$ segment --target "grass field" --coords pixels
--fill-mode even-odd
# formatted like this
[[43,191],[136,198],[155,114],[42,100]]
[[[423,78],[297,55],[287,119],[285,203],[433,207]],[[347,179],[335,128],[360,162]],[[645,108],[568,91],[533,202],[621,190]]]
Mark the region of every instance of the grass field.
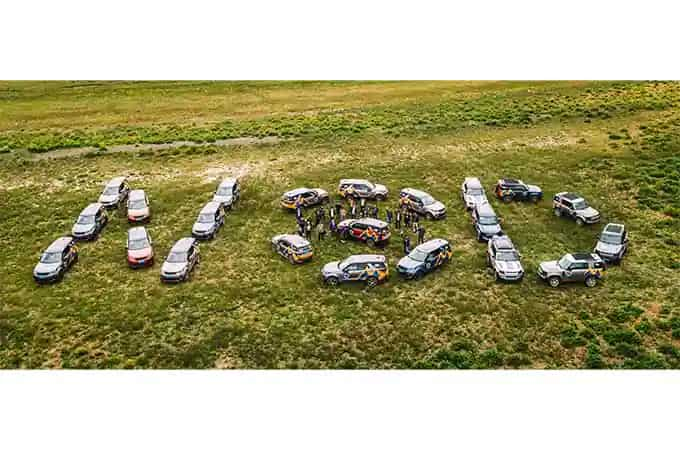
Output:
[[[680,368],[680,84],[673,82],[128,82],[0,82],[0,242],[4,255],[0,280],[0,368]],[[453,263],[415,283],[399,280],[394,269],[390,281],[372,290],[346,285],[331,290],[319,281],[321,264],[370,249],[359,243],[330,240],[315,246],[314,262],[295,268],[271,252],[269,238],[295,229],[294,217],[278,207],[280,193],[298,186],[321,187],[333,193],[342,177],[368,178],[387,185],[392,196],[379,207],[394,206],[399,188],[410,186],[425,189],[447,205],[449,213],[445,221],[425,222],[428,237],[446,237],[454,247]],[[97,242],[80,244],[80,261],[59,285],[36,286],[30,274],[42,251],[54,239],[68,232],[81,209],[98,196],[106,179],[123,174],[149,194],[154,216],[149,226],[158,256],[165,256],[173,242],[190,233],[193,221],[223,175],[239,175],[242,180],[242,199],[215,240],[201,245],[202,261],[190,282],[172,287],[159,284],[159,267],[131,272],[125,263],[125,216],[118,212]],[[572,222],[553,217],[550,196],[565,189],[580,192],[603,214],[603,221],[622,221],[630,228],[631,250],[624,262],[608,271],[606,280],[592,290],[577,284],[551,289],[534,275],[538,263],[570,251],[591,250],[601,226],[579,228]],[[476,242],[458,193],[464,176],[480,176],[488,192],[499,177],[512,176],[542,186],[547,198],[537,205],[491,203],[504,220],[504,228],[522,252],[527,276],[520,284],[496,284],[485,268],[485,246]],[[396,238],[384,250],[392,269],[401,255],[401,242]],[[221,139],[270,137],[266,143],[242,145],[221,143]],[[188,142],[159,149],[149,144]]]

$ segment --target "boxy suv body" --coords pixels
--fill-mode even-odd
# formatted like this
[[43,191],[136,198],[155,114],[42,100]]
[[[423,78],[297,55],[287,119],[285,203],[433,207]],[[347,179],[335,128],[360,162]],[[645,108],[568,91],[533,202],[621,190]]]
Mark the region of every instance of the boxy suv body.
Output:
[[338,194],[343,198],[348,197],[374,199],[375,200],[385,200],[388,195],[388,191],[387,187],[381,184],[376,184],[364,179],[341,179],[338,186]]
[[386,222],[372,218],[360,218],[358,219],[347,219],[341,222],[337,226],[338,232],[343,239],[352,239],[364,242],[371,246],[385,244],[389,241],[390,235],[388,224]]
[[484,203],[488,201],[483,187],[479,179],[475,177],[466,177],[461,186],[461,195],[466,208],[469,210],[480,204]]
[[143,190],[131,190],[128,196],[127,207],[128,222],[144,222],[150,220],[151,215],[150,206],[148,198]]
[[117,177],[112,179],[106,184],[104,190],[97,201],[107,208],[116,208],[123,203],[126,199],[130,190],[126,177]]
[[562,192],[555,195],[553,199],[553,210],[556,217],[567,217],[576,221],[577,225],[591,224],[599,222],[600,218],[599,212],[590,206],[583,197],[577,194],[569,192]]
[[550,286],[557,287],[561,284],[567,282],[583,282],[589,287],[594,287],[603,276],[606,266],[604,262],[597,254],[591,253],[576,253],[574,254],[567,254],[557,261],[549,261],[543,262],[539,265],[537,273],[540,278],[548,282]]
[[475,205],[470,214],[472,218],[474,230],[478,241],[483,242],[487,241],[493,237],[503,234],[500,224],[500,220],[491,206],[488,202]]
[[62,279],[66,271],[72,267],[78,259],[78,252],[75,244],[75,240],[71,237],[61,237],[54,241],[43,253],[33,272],[33,278],[38,283],[48,283],[58,281]]
[[150,266],[154,264],[154,253],[152,240],[145,227],[141,226],[137,227],[129,228],[127,235],[126,252],[126,257],[128,264],[131,268],[136,268]]
[[594,251],[597,254],[605,261],[615,263],[620,262],[628,249],[628,242],[629,242],[627,230],[623,224],[609,223],[604,228],[597,241]]
[[410,210],[427,217],[431,219],[442,219],[446,217],[446,208],[443,203],[436,200],[426,192],[410,188],[405,188],[400,191],[400,206],[404,206]]
[[302,207],[307,207],[329,202],[328,192],[319,188],[310,188],[302,187],[286,192],[282,195],[280,203],[283,208],[294,210],[298,205]]
[[200,212],[192,228],[192,236],[198,239],[206,240],[207,239],[213,239],[221,227],[224,223],[224,211],[220,203],[211,201],[204,206]]
[[436,269],[452,258],[452,249],[447,240],[436,238],[423,243],[414,248],[409,254],[401,259],[397,266],[397,272],[403,277],[409,279],[420,279],[426,274]]
[[218,186],[213,197],[213,201],[221,204],[224,208],[229,210],[233,208],[234,204],[240,199],[240,186],[238,180],[235,178],[225,178]]
[[495,195],[504,202],[508,203],[514,200],[538,202],[542,199],[543,193],[540,187],[535,185],[525,184],[522,180],[510,179],[499,179],[494,190]]
[[170,251],[162,266],[160,277],[162,282],[179,282],[186,281],[195,267],[200,261],[200,254],[198,246],[198,242],[195,238],[185,237],[176,242]]
[[311,260],[313,253],[312,247],[310,242],[299,235],[293,234],[281,234],[273,237],[271,241],[272,250],[288,260],[292,264],[296,264]]
[[72,236],[78,240],[93,240],[97,239],[99,235],[108,222],[108,216],[105,207],[100,203],[91,203],[82,211],[72,228]]
[[322,268],[321,273],[323,281],[328,285],[334,286],[346,282],[364,282],[367,286],[372,287],[387,279],[389,275],[389,270],[385,256],[381,255],[372,255],[354,255],[349,257],[342,261],[335,261],[327,264]]
[[524,275],[524,270],[520,261],[521,256],[508,236],[495,236],[489,240],[487,250],[487,265],[493,270],[495,280],[518,281],[522,279]]

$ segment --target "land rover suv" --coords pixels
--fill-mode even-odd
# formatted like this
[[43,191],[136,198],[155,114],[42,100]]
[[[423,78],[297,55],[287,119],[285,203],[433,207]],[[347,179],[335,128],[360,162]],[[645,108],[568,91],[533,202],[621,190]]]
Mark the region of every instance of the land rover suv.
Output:
[[232,177],[223,179],[217,188],[213,197],[213,201],[221,204],[225,210],[229,210],[233,208],[234,204],[240,199],[240,186],[238,180]]
[[437,238],[425,242],[417,246],[406,256],[401,259],[397,266],[397,272],[403,277],[409,279],[420,279],[426,274],[441,266],[452,258],[452,250],[450,244],[446,240]]
[[405,188],[400,191],[400,205],[405,207],[412,211],[425,216],[430,219],[442,219],[446,217],[446,208],[444,204],[436,200],[426,192],[410,188]]
[[211,201],[204,206],[200,212],[192,229],[192,236],[198,239],[213,239],[221,227],[224,223],[224,211],[220,203]]
[[495,280],[514,281],[518,281],[522,279],[524,275],[524,270],[520,261],[521,256],[508,236],[495,236],[489,240],[487,248],[487,264],[493,271]]
[[108,216],[105,207],[100,203],[91,203],[82,211],[72,228],[72,236],[78,240],[93,240],[97,239],[101,232],[108,222]]
[[604,228],[599,237],[594,250],[601,258],[607,262],[617,263],[621,261],[625,254],[627,253],[629,240],[627,230],[624,224],[608,223]]
[[543,196],[543,193],[540,187],[535,185],[526,184],[521,180],[504,178],[506,179],[499,179],[494,190],[495,195],[502,201],[507,203],[515,200],[537,202],[541,200]]
[[339,181],[338,190],[338,194],[342,197],[364,198],[378,200],[386,200],[388,193],[388,189],[383,184],[376,184],[364,179],[343,179]]
[[327,264],[322,268],[321,273],[322,278],[325,284],[332,286],[347,282],[363,282],[369,287],[374,287],[379,283],[387,279],[389,272],[387,262],[385,256],[368,254],[369,255],[354,255],[349,257],[342,261],[335,261]]
[[489,203],[486,202],[481,204],[475,205],[471,212],[471,215],[473,223],[473,228],[476,234],[477,240],[480,242],[486,242],[494,236],[503,234],[501,227],[501,221]]
[[191,273],[195,267],[200,261],[200,254],[196,238],[186,237],[176,242],[171,249],[162,266],[160,277],[161,281],[169,283],[187,281]]
[[575,253],[573,254],[567,254],[557,261],[548,261],[540,263],[537,272],[539,277],[547,282],[552,287],[556,288],[561,284],[567,282],[584,282],[587,287],[594,287],[603,276],[606,269],[606,265],[602,259],[596,254],[592,253]]
[[555,195],[553,199],[553,211],[556,217],[567,217],[576,221],[576,225],[593,224],[600,221],[600,213],[595,209],[588,205],[587,201],[580,195],[570,192],[562,192]]
[[372,218],[360,218],[358,219],[347,219],[341,222],[337,226],[338,232],[344,240],[349,238],[367,243],[370,246],[386,244],[389,240],[390,236],[389,228],[387,222]]
[[123,204],[127,197],[130,190],[126,177],[117,177],[112,179],[106,184],[104,189],[98,200],[99,203],[110,209],[115,208]]
[[38,283],[47,283],[59,281],[62,279],[66,271],[70,269],[78,260],[78,251],[75,245],[75,240],[71,237],[60,237],[53,242],[42,254],[38,263],[33,270],[33,278]]
[[329,202],[329,197],[327,191],[319,188],[310,188],[302,187],[286,192],[282,195],[280,203],[283,208],[295,210],[298,206],[303,207],[307,207]]

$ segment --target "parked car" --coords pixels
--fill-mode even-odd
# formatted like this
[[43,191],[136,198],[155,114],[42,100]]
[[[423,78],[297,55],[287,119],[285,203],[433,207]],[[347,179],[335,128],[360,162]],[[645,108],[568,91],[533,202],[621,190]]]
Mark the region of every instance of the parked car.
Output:
[[153,243],[151,238],[145,227],[141,226],[129,228],[127,235],[126,252],[128,265],[132,268],[146,267],[154,264],[154,258]]
[[105,207],[100,203],[91,203],[82,211],[72,228],[72,236],[78,240],[93,240],[97,239],[101,232],[108,222],[108,216]]
[[364,179],[341,179],[338,186],[338,193],[342,198],[347,197],[362,198],[378,200],[385,200],[388,195],[388,191],[387,187],[381,184],[376,184]]
[[62,280],[64,275],[78,260],[78,251],[75,245],[75,240],[71,237],[60,237],[53,242],[42,254],[39,261],[33,271],[33,277],[36,282],[40,284],[54,282]]
[[105,186],[103,191],[98,200],[97,201],[109,209],[116,208],[120,205],[122,205],[126,199],[130,190],[126,177],[122,176],[111,179]]
[[280,202],[282,207],[288,209],[296,209],[298,204],[302,207],[307,207],[329,202],[328,192],[319,188],[310,188],[302,187],[287,192],[283,194]]
[[485,192],[480,180],[475,177],[467,177],[462,184],[461,189],[461,195],[466,208],[466,209],[471,210],[477,205],[488,202]]
[[213,197],[213,201],[221,204],[225,210],[229,210],[233,208],[234,204],[240,199],[240,186],[238,180],[235,178],[224,178],[218,186]]
[[369,287],[373,287],[387,279],[389,275],[388,265],[385,256],[381,255],[354,255],[349,257],[342,261],[335,261],[327,264],[322,268],[321,273],[323,281],[328,285],[335,286],[341,283],[350,282],[364,282]]
[[185,237],[176,242],[171,249],[162,266],[160,277],[162,282],[178,282],[187,281],[191,273],[200,261],[200,254],[198,246],[198,242],[195,238],[189,237]]
[[442,219],[446,217],[446,208],[444,204],[434,199],[432,196],[425,192],[420,190],[409,188],[405,188],[400,191],[400,206],[404,206],[410,210],[434,220],[435,219]]
[[589,205],[583,197],[577,194],[569,192],[562,192],[555,195],[553,199],[553,210],[556,217],[567,217],[576,221],[577,225],[592,224],[596,223],[600,221],[600,213],[595,209]]
[[307,239],[295,234],[281,234],[273,237],[271,241],[273,251],[287,259],[292,264],[302,263],[311,260],[313,253],[311,244]]
[[476,234],[477,240],[481,242],[487,241],[495,236],[504,234],[501,228],[501,221],[497,216],[495,212],[489,203],[485,202],[474,206],[471,212],[472,222],[473,220],[473,228]]
[[628,249],[629,240],[627,231],[625,225],[614,223],[608,223],[604,228],[598,239],[594,251],[597,254],[606,262],[617,263],[622,260]]
[[487,252],[487,264],[493,271],[495,280],[514,281],[521,281],[524,275],[524,270],[520,261],[521,257],[510,238],[505,236],[494,236],[488,241]]
[[567,282],[583,282],[589,287],[594,287],[603,276],[606,269],[606,265],[602,259],[596,254],[592,253],[575,253],[564,255],[560,260],[554,261],[548,261],[540,263],[537,273],[540,278],[548,282],[551,287],[557,287],[561,284]]
[[425,242],[417,246],[406,256],[401,258],[397,266],[397,272],[403,277],[409,279],[420,279],[426,274],[436,269],[452,258],[452,250],[450,244],[446,240],[437,238]]
[[338,232],[343,239],[352,239],[364,242],[371,246],[386,244],[389,240],[390,236],[390,231],[387,223],[378,219],[370,218],[360,218],[356,219],[347,219],[341,222],[337,226]]
[[192,229],[192,236],[198,239],[213,239],[221,227],[224,223],[225,213],[220,203],[211,201],[209,202],[202,208]]
[[496,196],[504,202],[510,202],[514,200],[537,202],[541,200],[543,196],[543,193],[540,187],[535,185],[526,184],[521,180],[507,178],[498,180],[494,190]]
[[127,202],[128,218],[128,222],[144,222],[149,220],[151,216],[150,206],[148,198],[143,190],[133,190],[129,193]]

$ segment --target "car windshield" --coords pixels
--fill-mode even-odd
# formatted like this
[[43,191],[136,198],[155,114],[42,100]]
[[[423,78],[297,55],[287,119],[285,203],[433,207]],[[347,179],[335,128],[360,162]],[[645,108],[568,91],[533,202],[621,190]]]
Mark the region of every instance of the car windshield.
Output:
[[177,263],[186,262],[187,260],[187,253],[185,252],[171,252],[168,256],[167,261],[171,263]]
[[137,199],[139,200],[134,200],[129,202],[128,207],[130,209],[136,210],[138,209],[142,209],[146,208],[146,203],[144,199]]
[[128,249],[131,250],[140,250],[148,247],[149,245],[148,241],[145,237],[140,239],[130,240],[128,243]]
[[197,222],[200,223],[213,223],[214,221],[214,215],[210,214],[199,214]]
[[95,219],[96,218],[92,215],[80,215],[77,221],[77,224],[82,225],[89,225],[94,223]]
[[103,192],[103,195],[117,195],[118,193],[118,187],[116,186],[108,186],[110,187],[106,187]]
[[428,255],[429,254],[418,249],[415,249],[407,256],[411,259],[418,262],[424,262]]
[[565,255],[558,261],[558,265],[561,269],[565,270],[568,269],[573,261],[573,258],[569,255]]
[[59,252],[45,252],[41,257],[40,262],[45,263],[51,264],[52,263],[57,263],[61,261],[61,253]]
[[503,252],[498,252],[496,255],[496,259],[500,261],[515,261],[519,259],[519,254],[515,251],[501,251]]
[[435,202],[434,198],[429,195],[426,195],[420,198],[423,204],[424,205],[426,206],[435,203]]
[[494,225],[498,224],[498,220],[496,216],[480,216],[479,219],[479,223],[483,225]]
[[344,270],[350,263],[350,262],[349,258],[340,262],[338,266],[340,270]]
[[476,196],[481,196],[485,194],[481,188],[469,188],[467,192],[469,194],[467,195]]
[[304,246],[300,247],[296,247],[295,249],[296,253],[301,254],[305,254],[311,251],[311,246]]
[[616,245],[621,244],[622,240],[622,236],[617,234],[609,233],[606,232],[602,233],[600,237],[600,241],[609,244],[614,244]]
[[230,196],[232,193],[232,188],[230,187],[222,187],[217,190],[217,195],[222,196]]
[[365,182],[363,187],[366,188],[371,191],[375,189],[375,185],[373,183],[369,182]]
[[588,208],[588,206],[589,206],[585,200],[578,200],[573,203],[573,206],[575,210],[580,210]]

